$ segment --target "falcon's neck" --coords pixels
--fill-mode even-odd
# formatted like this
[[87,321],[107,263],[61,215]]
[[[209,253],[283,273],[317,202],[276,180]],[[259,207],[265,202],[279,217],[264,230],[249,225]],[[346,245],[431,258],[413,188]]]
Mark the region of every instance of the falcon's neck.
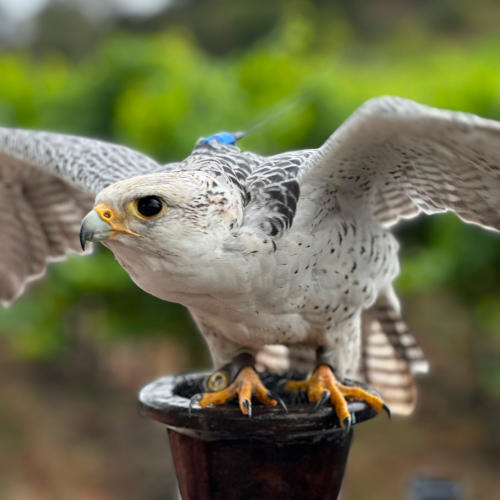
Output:
[[[244,289],[251,271],[251,264],[246,257],[237,252],[227,252],[223,249],[224,245],[200,247],[183,254],[176,255],[165,253],[140,252],[117,241],[109,241],[106,245],[113,251],[115,258],[128,273],[136,284],[145,291],[163,300],[180,303],[189,307],[198,305],[201,297],[207,296],[216,297],[227,294],[233,296],[250,291]],[[206,297],[201,302],[207,303]]]

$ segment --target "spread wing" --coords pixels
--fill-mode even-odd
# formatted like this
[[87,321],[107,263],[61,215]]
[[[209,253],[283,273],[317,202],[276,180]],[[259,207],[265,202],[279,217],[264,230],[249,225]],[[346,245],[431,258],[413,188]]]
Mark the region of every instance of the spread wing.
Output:
[[44,275],[47,262],[61,260],[70,252],[82,253],[79,244],[79,233],[81,220],[92,207],[95,195],[109,185],[126,178],[162,170],[170,170],[170,166],[162,167],[148,157],[127,148],[90,139],[50,133],[4,128],[0,129],[0,304],[9,306],[24,291],[25,284]]
[[339,196],[352,199],[357,207],[369,210],[385,225],[394,224],[399,218],[415,216],[419,211],[433,213],[452,210],[465,221],[500,230],[500,123],[473,115],[432,108],[402,98],[384,97],[369,100],[351,116],[304,165],[299,172],[299,184],[312,183],[334,189]]

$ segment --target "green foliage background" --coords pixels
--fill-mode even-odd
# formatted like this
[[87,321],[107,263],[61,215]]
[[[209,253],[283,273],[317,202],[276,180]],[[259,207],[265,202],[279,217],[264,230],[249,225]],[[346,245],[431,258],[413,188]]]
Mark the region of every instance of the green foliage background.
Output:
[[[486,36],[465,45],[451,39],[432,40],[410,32],[403,38],[396,36],[369,44],[349,43],[348,27],[340,18],[327,30],[318,30],[316,20],[299,8],[288,8],[277,30],[250,48],[222,58],[205,54],[187,30],[174,28],[162,34],[134,36],[121,31],[111,35],[92,56],[77,63],[53,53],[38,59],[23,51],[0,54],[0,122],[4,125],[79,134],[123,143],[166,162],[186,157],[198,137],[222,130],[245,130],[290,105],[288,109],[241,141],[241,147],[270,154],[290,149],[318,147],[357,106],[370,97],[387,94],[400,95],[430,105],[476,113],[486,117],[500,119],[500,78],[498,58],[499,35]],[[64,318],[71,318],[85,302],[95,335],[186,335],[187,315],[178,307],[162,303],[138,290],[105,249],[98,249],[96,257],[81,259],[70,257],[67,263],[49,267],[49,280],[30,288],[30,293],[8,311],[0,313],[0,330],[9,332],[8,345],[21,356],[50,356],[64,348]],[[496,338],[500,337],[499,238],[457,222],[452,214],[410,224],[408,229],[397,229],[403,240],[403,272],[397,284],[404,295],[436,286],[444,286],[476,309],[482,327]],[[201,344],[191,336],[186,342],[198,352]]]
[[[481,0],[473,10],[466,2],[441,2],[439,8],[423,7],[415,17],[405,15],[389,29],[384,28],[389,10],[372,11],[358,2],[285,2],[255,1],[266,13],[266,33],[249,42],[230,44],[227,26],[220,17],[211,32],[210,8],[227,13],[229,26],[239,6],[248,12],[248,2],[233,0],[233,10],[223,11],[228,2],[200,2],[202,13],[191,23],[173,23],[154,33],[134,33],[125,27],[108,32],[90,53],[76,60],[54,50],[5,50],[0,53],[0,125],[81,134],[125,144],[167,163],[188,156],[198,137],[221,131],[247,130],[277,114],[242,140],[240,147],[269,155],[291,149],[316,148],[367,98],[388,94],[403,96],[433,106],[471,112],[500,121],[500,35],[493,21],[498,13],[489,0]],[[463,453],[478,464],[477,478],[495,460],[500,463],[498,422],[500,387],[500,239],[496,234],[460,222],[452,213],[409,221],[394,229],[401,241],[402,271],[397,284],[408,319],[436,370],[428,385],[422,384],[421,420],[413,427],[392,427],[390,437],[396,462],[386,453],[376,474],[363,467],[364,481],[351,481],[352,498],[377,498],[371,485],[378,485],[381,496],[387,467],[398,467],[397,453],[414,454],[416,464],[425,463],[439,436],[449,435],[447,464]],[[116,346],[125,340],[156,343],[168,337],[190,354],[187,368],[209,367],[209,356],[186,311],[180,306],[164,303],[138,289],[105,248],[97,247],[94,256],[85,258],[70,256],[66,262],[50,265],[46,279],[29,286],[26,294],[8,310],[0,310],[0,342],[3,358],[27,367],[60,365],[75,349],[75,339],[83,329],[95,345]],[[482,434],[476,433],[469,448],[459,448],[452,439],[478,427],[475,409],[481,407]],[[62,402],[70,401],[74,385],[59,386]],[[385,445],[372,436],[373,449],[366,445],[365,456]],[[439,414],[441,401],[447,401],[448,409]],[[0,397],[0,411],[9,407]],[[46,386],[36,389],[47,398]],[[89,399],[95,398],[96,387],[92,386]],[[457,418],[448,426],[452,410]],[[26,388],[39,376],[32,374]],[[484,478],[485,491],[493,491]],[[250,38],[248,25],[242,36]],[[83,373],[87,379],[93,366]],[[455,473],[462,462],[457,458]],[[100,378],[99,387],[107,387]]]

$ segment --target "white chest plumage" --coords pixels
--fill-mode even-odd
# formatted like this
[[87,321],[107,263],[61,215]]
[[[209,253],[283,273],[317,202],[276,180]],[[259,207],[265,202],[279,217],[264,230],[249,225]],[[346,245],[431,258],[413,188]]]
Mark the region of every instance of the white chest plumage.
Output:
[[207,252],[205,258],[184,267],[161,257],[131,252],[117,243],[113,249],[118,260],[140,287],[162,299],[183,304],[190,309],[211,349],[216,365],[224,364],[242,349],[256,350],[267,344],[324,346],[330,350],[339,371],[348,372],[356,369],[359,350],[360,314],[376,300],[379,290],[389,285],[398,273],[397,242],[391,234],[374,222],[333,215],[316,225],[304,224],[299,216],[296,225],[274,246],[262,238],[242,236],[243,242],[232,242],[233,246],[245,243],[245,251]]

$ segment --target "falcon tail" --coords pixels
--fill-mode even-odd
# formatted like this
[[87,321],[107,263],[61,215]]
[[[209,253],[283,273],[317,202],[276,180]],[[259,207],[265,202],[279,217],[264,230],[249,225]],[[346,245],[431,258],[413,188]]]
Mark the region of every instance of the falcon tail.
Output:
[[361,373],[369,384],[379,390],[384,400],[393,413],[408,415],[414,410],[417,398],[417,388],[414,377],[415,373],[426,373],[428,369],[428,364],[421,349],[398,311],[397,299],[391,294],[382,293],[372,307],[364,312],[362,319],[362,329],[363,341],[361,365]]

